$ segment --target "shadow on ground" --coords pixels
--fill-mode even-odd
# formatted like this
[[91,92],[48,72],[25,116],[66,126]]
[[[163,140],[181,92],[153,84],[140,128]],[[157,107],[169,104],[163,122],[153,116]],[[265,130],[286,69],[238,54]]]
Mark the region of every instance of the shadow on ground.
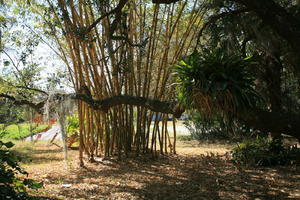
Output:
[[119,199],[151,199],[156,200],[193,199],[198,200],[203,199],[207,200],[212,199],[244,199],[271,200],[276,199],[285,200],[300,199],[300,182],[299,184],[300,173],[299,169],[291,167],[271,168],[256,168],[240,169],[234,166],[222,156],[213,155],[203,156],[166,156],[155,159],[138,157],[134,159],[118,160],[111,159],[95,163],[88,163],[85,168],[80,168],[72,170],[69,174],[61,175],[54,175],[48,178],[50,184],[54,184],[58,178],[65,181],[61,186],[51,186],[56,188],[54,194],[63,198],[61,199]]
[[16,149],[18,150],[14,150],[12,151],[22,158],[21,162],[24,164],[32,164],[32,165],[36,164],[49,163],[58,162],[62,160],[61,158],[62,150],[63,149],[50,147],[48,148],[44,144],[43,149],[37,149],[34,145],[30,146],[28,145],[21,148]]

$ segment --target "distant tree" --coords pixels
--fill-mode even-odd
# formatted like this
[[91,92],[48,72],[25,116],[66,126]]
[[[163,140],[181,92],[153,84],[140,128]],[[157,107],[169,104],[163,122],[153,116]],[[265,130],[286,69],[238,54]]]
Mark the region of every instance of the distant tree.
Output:
[[18,107],[15,106],[12,102],[5,100],[0,100],[0,123],[15,123],[22,122],[24,119],[23,113],[24,111],[22,108]]

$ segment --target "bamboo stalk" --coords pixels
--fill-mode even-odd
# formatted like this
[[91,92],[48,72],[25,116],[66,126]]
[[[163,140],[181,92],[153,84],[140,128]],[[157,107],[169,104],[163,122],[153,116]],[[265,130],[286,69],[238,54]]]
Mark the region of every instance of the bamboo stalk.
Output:
[[[96,24],[89,32],[84,34],[84,30],[89,27],[102,15],[114,9],[116,5],[99,4],[99,2],[87,0],[69,1],[57,0],[64,19],[61,27],[65,29],[65,44],[59,41],[59,37],[55,38],[62,52],[67,48],[68,53],[62,54],[66,62],[69,58],[73,63],[68,65],[69,71],[72,75],[72,81],[77,91],[85,84],[93,97],[100,100],[109,97],[119,95],[125,95],[158,99],[162,101],[173,98],[173,88],[168,88],[171,78],[171,70],[169,66],[175,63],[177,59],[189,52],[194,43],[197,34],[197,27],[201,26],[200,11],[196,9],[197,2],[186,1],[168,5],[147,4],[142,0],[133,0],[127,3],[120,13],[115,13],[102,18],[101,22]],[[167,147],[173,148],[171,152],[176,153],[176,136],[175,119],[173,123],[174,140],[172,144],[168,130],[168,115],[161,115],[162,119],[161,123],[157,120],[153,122],[153,128],[151,132],[153,112],[141,106],[122,105],[111,108],[107,114],[91,108],[85,103],[79,101],[78,108],[78,114],[80,122],[80,141],[79,156],[81,164],[83,164],[83,153],[87,154],[88,158],[93,159],[94,155],[112,156],[116,152],[120,158],[123,152],[127,156],[131,150],[135,150],[137,154],[147,152],[149,147],[154,156],[158,147],[161,154],[169,152]],[[121,17],[112,33],[110,31],[117,15]],[[116,36],[127,37],[126,40],[116,40]],[[187,9],[193,8],[189,16]],[[144,43],[144,46],[132,45]],[[54,5],[51,1],[47,0],[49,4]],[[59,19],[58,14],[53,14]],[[160,116],[157,112],[154,116]]]

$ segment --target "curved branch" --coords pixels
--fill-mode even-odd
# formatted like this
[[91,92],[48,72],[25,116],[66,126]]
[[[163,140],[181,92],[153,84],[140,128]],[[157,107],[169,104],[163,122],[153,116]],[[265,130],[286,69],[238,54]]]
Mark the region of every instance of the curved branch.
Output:
[[[116,96],[111,97],[100,100],[95,100],[90,96],[86,94],[76,93],[71,94],[58,94],[54,95],[54,99],[56,97],[59,99],[65,99],[60,97],[70,98],[76,100],[80,100],[89,104],[92,108],[96,110],[100,110],[106,113],[112,107],[125,104],[126,105],[141,106],[146,108],[155,112],[159,112],[169,114],[173,114],[177,119],[181,116],[184,110],[178,103],[174,102],[169,102],[150,99],[143,97],[138,97],[122,95]],[[241,121],[242,121],[249,126],[252,126],[260,130],[265,131],[269,131],[279,133],[279,134],[284,133],[295,137],[300,140],[300,136],[298,131],[300,128],[300,121],[298,115],[291,115],[291,113],[277,112],[272,112],[261,110],[252,110],[245,114],[240,115],[236,118]],[[6,98],[12,100],[15,105],[27,105],[39,111],[45,104],[46,100],[42,102],[38,103],[34,103],[30,101],[24,100],[18,100],[14,97],[9,95],[0,93],[0,97]]]
[[279,4],[273,0],[263,0],[265,1],[257,0],[234,0],[237,2],[242,4],[248,8],[252,9],[263,21],[266,25],[267,24],[291,45],[296,52],[298,52],[300,44],[300,21],[297,17],[290,13],[283,7]]
[[208,21],[204,24],[203,25],[198,34],[197,37],[196,48],[199,45],[201,36],[202,36],[204,30],[210,25],[214,23],[218,20],[224,17],[229,16],[238,15],[242,13],[250,11],[250,9],[246,8],[241,8],[243,9],[236,10],[229,12],[224,12],[217,15],[211,16]]
[[[85,34],[90,32],[91,30],[97,26],[97,24],[101,22],[101,20],[110,15],[113,14],[119,15],[123,7],[126,5],[127,1],[128,0],[120,0],[118,5],[117,6],[117,7],[110,11],[104,14],[97,19],[85,30]],[[118,18],[117,16],[116,18]]]
[[151,1],[155,4],[168,4],[175,3],[181,0],[153,0]]
[[[141,106],[146,108],[155,112],[159,112],[168,114],[172,114],[176,117],[179,118],[185,110],[176,102],[169,102],[156,100],[143,97],[138,97],[123,95],[115,96],[107,98],[100,100],[95,100],[90,96],[86,94],[78,93],[71,94],[56,94],[51,98],[60,97],[64,97],[76,100],[80,100],[90,105],[94,110],[100,110],[107,113],[109,109],[115,106],[122,105],[126,105]],[[31,101],[25,100],[18,100],[14,97],[9,95],[0,93],[0,97],[6,98],[14,102],[15,105],[27,105],[39,111],[43,107],[47,100],[37,103]]]
[[49,94],[47,92],[40,89],[27,87],[28,86],[13,86],[12,84],[13,87],[23,89],[29,90],[37,92],[44,94],[48,96]]
[[145,47],[147,45],[149,37],[148,39],[148,37],[143,41],[140,43],[138,43],[136,44],[131,41],[130,40],[127,35],[121,36],[116,36],[112,35],[110,36],[112,40],[125,40],[123,41],[127,42],[128,45],[134,47]]
[[0,98],[5,98],[11,100],[14,104],[19,106],[23,105],[27,105],[38,111],[42,108],[43,108],[43,107],[45,103],[45,101],[37,103],[31,102],[33,101],[25,100],[18,100],[14,97],[13,96],[1,93],[0,94]]
[[13,66],[16,70],[18,73],[17,75],[17,73],[13,72],[16,78],[20,81],[21,81],[21,80],[18,75],[19,74],[21,74],[20,70],[19,70],[18,66],[13,60],[11,56],[4,50],[1,51],[8,57],[11,62]]
[[151,99],[143,97],[139,97],[123,95],[114,96],[112,97],[106,98],[102,100],[95,100],[88,96],[89,95],[75,93],[77,94],[69,94],[69,98],[81,100],[87,103],[93,108],[97,110],[100,110],[104,112],[108,112],[109,109],[115,106],[122,105],[126,105],[141,106],[155,112],[159,112],[169,114],[173,114],[176,118],[180,117],[184,111],[184,110],[178,103],[174,102],[161,101],[153,99]]

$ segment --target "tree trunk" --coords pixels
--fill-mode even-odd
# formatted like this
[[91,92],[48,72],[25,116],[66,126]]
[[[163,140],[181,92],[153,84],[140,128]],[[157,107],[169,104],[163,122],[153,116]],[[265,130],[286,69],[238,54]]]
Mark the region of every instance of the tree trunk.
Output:
[[[266,56],[265,61],[266,59],[265,69],[264,80],[267,84],[267,92],[270,104],[270,108],[272,112],[280,112],[282,109],[282,99],[283,95],[282,93],[281,86],[282,82],[281,77],[282,66],[281,63],[274,59],[274,56]],[[281,137],[281,133],[276,132],[272,132],[270,133],[273,139],[280,139]]]
[[64,158],[64,160],[66,164],[67,167],[69,165],[67,165],[68,163],[68,152],[66,140],[67,135],[66,134],[65,123],[66,125],[65,120],[65,116],[63,116],[59,115],[59,121],[58,119],[59,123],[62,137],[63,148]]

